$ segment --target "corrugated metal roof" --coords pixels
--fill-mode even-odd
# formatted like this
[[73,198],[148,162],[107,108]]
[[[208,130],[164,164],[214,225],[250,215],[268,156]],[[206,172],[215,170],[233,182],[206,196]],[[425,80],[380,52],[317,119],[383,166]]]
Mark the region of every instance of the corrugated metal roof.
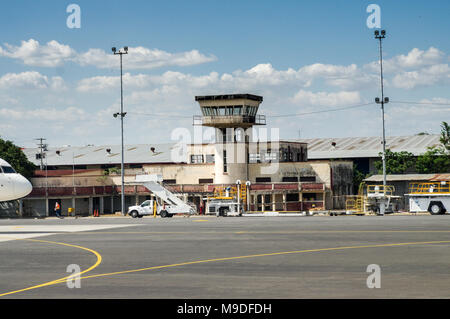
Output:
[[[314,159],[363,158],[377,158],[382,150],[381,137],[350,137],[348,138],[323,138],[290,140],[290,142],[300,142],[308,144],[308,159]],[[85,165],[120,164],[121,160],[121,145],[104,145],[102,146],[68,147],[50,148],[47,153],[47,162],[49,166],[68,165],[72,165],[73,159],[76,165]],[[163,144],[137,144],[125,145],[125,163],[172,163],[171,155],[172,151],[182,154],[180,145],[176,143],[167,143]],[[410,152],[417,156],[427,151],[428,147],[439,145],[439,135],[416,135],[410,136],[387,137],[386,139],[388,148],[395,152],[404,151]],[[40,152],[38,148],[25,148],[24,152],[28,159],[37,165],[40,165],[40,160],[36,160],[36,154]],[[150,151],[152,147],[156,148],[154,152]],[[105,151],[110,148],[109,154]],[[176,146],[179,150],[173,150]],[[59,150],[59,155],[55,152]],[[334,141],[335,146],[331,145]]]
[[[49,148],[46,154],[46,158],[43,163],[51,166],[66,165],[72,165],[73,161],[77,165],[90,165],[117,164],[121,163],[121,145],[104,145],[101,146],[67,147]],[[171,153],[181,151],[180,146],[175,143],[167,143],[165,144],[147,144],[125,145],[124,160],[125,164],[140,163],[170,163],[174,161],[171,158]],[[40,152],[39,148],[25,148],[24,152],[30,161],[37,165],[40,165],[40,160],[36,159],[36,154]]]
[[[450,180],[450,174],[394,174],[390,175],[386,175],[386,179],[388,182],[403,181],[446,181]],[[383,175],[374,175],[364,180],[367,182],[383,182]]]
[[[351,137],[347,138],[325,138],[303,139],[294,140],[308,143],[308,159],[314,159],[345,158],[352,158],[379,157],[379,153],[382,152],[382,148],[381,137]],[[407,151],[417,156],[426,152],[428,147],[440,145],[439,135],[420,135],[406,136],[386,137],[386,147],[394,152]],[[332,143],[336,143],[334,147]]]

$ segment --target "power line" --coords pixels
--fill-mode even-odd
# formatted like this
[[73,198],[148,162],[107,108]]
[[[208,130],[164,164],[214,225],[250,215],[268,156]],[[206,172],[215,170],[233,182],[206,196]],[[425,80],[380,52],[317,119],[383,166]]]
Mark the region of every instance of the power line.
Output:
[[450,106],[450,103],[446,103],[432,102],[423,102],[405,101],[391,101],[391,103],[409,104],[427,105],[435,105]]
[[271,115],[270,117],[278,118],[283,117],[290,117],[307,115],[320,113],[324,113],[340,111],[350,109],[362,107],[370,105],[375,104],[374,102],[370,102],[370,103],[361,104],[350,106],[342,107],[334,109],[323,110],[308,112],[291,114],[279,115]]
[[132,112],[128,112],[128,114],[137,115],[149,116],[167,118],[179,119],[182,118],[192,118],[192,116],[173,115],[169,114],[151,113],[150,113]]
[[[298,113],[277,115],[267,115],[270,117],[275,118],[292,117],[323,113],[342,111],[366,106],[375,104],[373,101],[368,103],[360,104],[348,106],[344,106],[333,109],[327,109],[315,111]],[[149,116],[161,118],[174,119],[188,119],[193,117],[191,116],[186,116],[174,114],[149,113],[138,112],[128,112],[128,114],[136,115]],[[433,105],[450,106],[450,103],[428,102],[401,101],[396,101],[390,100],[391,103],[407,104],[426,105]],[[320,107],[326,107],[325,105]]]

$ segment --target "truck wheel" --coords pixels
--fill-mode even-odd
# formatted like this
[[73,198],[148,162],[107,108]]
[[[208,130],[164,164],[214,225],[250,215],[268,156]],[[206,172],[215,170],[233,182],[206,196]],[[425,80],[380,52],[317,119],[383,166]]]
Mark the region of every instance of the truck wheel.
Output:
[[174,214],[170,214],[170,213],[166,216],[169,218],[173,217]]
[[139,217],[139,216],[138,212],[134,210],[135,211],[130,212],[130,216],[133,218],[135,218]]
[[431,213],[429,214],[436,215],[443,214],[444,212],[441,202],[431,202],[429,206],[428,211]]
[[165,218],[168,217],[168,212],[166,210],[162,210],[160,213],[161,218]]

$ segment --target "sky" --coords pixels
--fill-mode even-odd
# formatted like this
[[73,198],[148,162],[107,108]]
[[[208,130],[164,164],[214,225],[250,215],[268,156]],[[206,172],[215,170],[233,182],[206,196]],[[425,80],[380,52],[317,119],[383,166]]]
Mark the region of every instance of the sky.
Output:
[[[18,1],[1,2],[0,22],[0,137],[25,147],[36,146],[36,138],[44,137],[50,146],[120,144],[120,120],[112,115],[120,110],[120,78],[119,57],[112,54],[111,47],[129,46],[129,54],[123,56],[125,144],[161,143],[175,141],[173,132],[179,127],[193,132],[192,116],[201,114],[195,95],[242,93],[258,94],[265,98],[258,112],[267,116],[267,128],[277,128],[281,139],[328,137],[382,136],[381,106],[373,103],[375,97],[380,96],[379,44],[367,24],[370,3],[380,7],[381,29],[386,29],[387,35],[383,42],[383,57],[385,94],[391,101],[385,105],[386,136],[414,135],[420,132],[439,133],[441,121],[450,121],[450,2],[446,0],[414,1],[337,1],[200,0],[192,1],[99,1]],[[69,28],[67,22],[73,12],[67,9],[71,3],[80,7],[80,28]]]

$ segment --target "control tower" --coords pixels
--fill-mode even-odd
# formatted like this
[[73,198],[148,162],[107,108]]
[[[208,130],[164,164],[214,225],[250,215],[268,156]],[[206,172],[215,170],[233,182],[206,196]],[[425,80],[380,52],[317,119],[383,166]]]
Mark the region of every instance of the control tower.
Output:
[[202,116],[194,116],[194,125],[201,125],[215,128],[215,171],[214,184],[234,184],[238,180],[248,180],[249,143],[252,135],[252,127],[255,125],[266,125],[266,116],[257,114],[259,106],[263,100],[264,97],[250,94],[229,94],[227,95],[219,95],[197,96],[194,98],[199,104],[202,112]]

